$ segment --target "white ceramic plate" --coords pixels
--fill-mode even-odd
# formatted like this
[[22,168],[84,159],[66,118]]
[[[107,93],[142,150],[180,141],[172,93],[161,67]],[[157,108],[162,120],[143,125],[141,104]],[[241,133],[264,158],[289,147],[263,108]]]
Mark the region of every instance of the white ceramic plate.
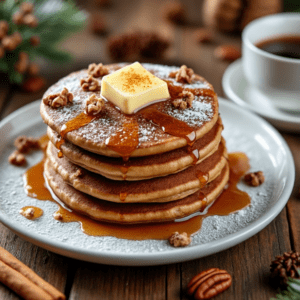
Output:
[[[186,261],[206,256],[226,249],[244,241],[261,230],[273,220],[285,206],[293,187],[295,170],[292,155],[284,140],[276,130],[264,120],[228,101],[220,99],[220,111],[225,127],[224,134],[229,152],[244,151],[250,159],[252,171],[260,170],[264,172],[266,179],[265,183],[257,188],[249,187],[240,182],[240,188],[247,191],[252,199],[251,205],[237,213],[226,216],[213,216],[204,219],[201,230],[193,236],[193,241],[189,246],[181,249],[171,247],[166,240],[151,240],[139,241],[118,239],[113,237],[98,237],[88,236],[82,233],[78,223],[62,223],[53,219],[52,215],[57,209],[57,205],[49,201],[40,201],[26,196],[23,189],[22,175],[26,169],[10,165],[6,159],[13,150],[13,140],[20,135],[42,136],[47,130],[39,115],[39,101],[35,102],[20,109],[12,114],[0,123],[0,134],[1,138],[0,153],[0,221],[21,237],[43,248],[66,256],[97,263],[120,265],[152,265],[165,264]],[[19,209],[27,205],[38,206],[44,210],[44,215],[39,219],[35,221],[28,220],[19,214]],[[42,153],[34,152],[27,157],[30,167],[41,159]]]
[[273,124],[276,128],[294,132],[300,132],[300,111],[294,113],[281,110],[276,107],[276,103],[280,101],[284,102],[287,99],[278,99],[278,95],[264,93],[250,85],[246,79],[243,72],[241,59],[240,59],[229,65],[224,74],[222,82],[223,89],[227,97],[239,105],[258,114]]

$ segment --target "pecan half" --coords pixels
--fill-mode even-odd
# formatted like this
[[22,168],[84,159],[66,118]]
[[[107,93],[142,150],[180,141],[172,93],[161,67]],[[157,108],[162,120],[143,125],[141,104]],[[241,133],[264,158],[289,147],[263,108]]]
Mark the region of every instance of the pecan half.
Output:
[[86,108],[85,106],[86,113],[91,115],[95,115],[101,112],[104,107],[105,104],[103,99],[102,98],[98,98],[95,94],[92,94],[86,102]]
[[64,88],[61,93],[59,93],[46,96],[48,97],[43,98],[43,102],[44,104],[52,107],[52,108],[56,108],[60,107],[65,106],[69,103],[72,103],[73,99],[73,94],[69,92],[67,88]]
[[14,142],[14,144],[17,149],[20,153],[27,153],[29,150],[34,149],[39,149],[40,147],[38,139],[31,137],[23,136],[19,136]]
[[184,109],[192,107],[192,103],[195,97],[194,94],[188,91],[184,91],[178,95],[180,97],[172,101],[173,106],[176,108],[180,109]]
[[187,68],[187,66],[186,65],[182,65],[181,68],[176,71],[172,72],[170,72],[169,77],[174,78],[175,78],[177,82],[186,83],[191,83],[194,77],[194,72],[191,68]]
[[26,160],[25,156],[18,151],[16,149],[9,157],[8,159],[9,163],[14,164],[12,165],[20,166],[25,165],[27,161]]
[[193,295],[194,299],[198,300],[209,299],[228,289],[231,285],[232,281],[231,275],[227,271],[216,268],[212,268],[202,272],[192,278],[187,287],[187,291],[188,295]]
[[97,65],[98,64],[92,63],[94,64],[90,64],[88,68],[88,74],[91,75],[96,78],[101,77],[108,74],[110,70],[101,63]]
[[100,90],[100,86],[98,80],[96,79],[91,75],[89,77],[82,79],[81,79],[80,83],[83,90],[86,91],[98,91]]
[[262,171],[258,171],[258,172],[249,173],[244,176],[244,180],[248,185],[253,186],[258,186],[262,184],[265,180],[265,179],[264,175]]
[[170,244],[175,247],[183,247],[189,245],[191,241],[191,238],[186,234],[188,233],[184,232],[181,234],[177,232],[174,232],[168,239]]

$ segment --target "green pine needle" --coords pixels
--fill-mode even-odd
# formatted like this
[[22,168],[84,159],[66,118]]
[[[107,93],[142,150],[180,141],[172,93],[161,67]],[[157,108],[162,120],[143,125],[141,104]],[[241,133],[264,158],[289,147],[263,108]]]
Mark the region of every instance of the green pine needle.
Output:
[[[61,63],[70,61],[72,57],[69,53],[62,51],[58,48],[58,43],[65,39],[73,33],[83,28],[86,18],[86,14],[78,9],[73,0],[30,0],[2,0],[0,3],[0,20],[6,20],[9,24],[9,29],[8,36],[17,31],[21,33],[23,41],[14,51],[8,52],[0,61],[0,72],[8,73],[10,81],[17,84],[21,84],[24,78],[22,74],[17,73],[13,67],[16,62],[21,51],[28,53],[30,60],[41,57],[53,62],[57,62]],[[12,22],[12,15],[19,10],[19,7],[22,2],[30,2],[34,4],[34,14],[38,20],[38,26],[34,28],[22,25],[17,25]],[[40,45],[35,47],[30,44],[30,38],[37,35],[40,39]]]
[[276,298],[271,298],[271,300],[300,300],[300,281],[299,279],[295,279],[289,278],[288,282],[287,283],[288,285],[287,290],[282,291],[281,293],[276,295]]

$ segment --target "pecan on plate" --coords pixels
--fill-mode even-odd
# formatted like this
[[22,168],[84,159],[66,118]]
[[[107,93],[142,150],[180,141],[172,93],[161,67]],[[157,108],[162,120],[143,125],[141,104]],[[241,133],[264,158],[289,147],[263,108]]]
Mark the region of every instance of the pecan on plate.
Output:
[[40,147],[38,139],[31,137],[23,136],[19,136],[14,142],[14,144],[17,149],[20,153],[27,153],[29,150],[34,149],[39,149]]
[[191,241],[191,238],[188,236],[186,232],[184,232],[181,234],[177,232],[174,232],[168,239],[170,244],[175,247],[184,247],[189,245]]
[[169,77],[174,78],[175,78],[177,82],[186,83],[191,83],[194,77],[194,72],[191,68],[187,68],[187,66],[186,65],[182,65],[178,70],[171,72],[170,71]]
[[100,90],[100,86],[98,80],[96,79],[91,75],[86,78],[81,79],[80,83],[83,90],[86,91],[98,91]]
[[194,299],[198,300],[209,299],[228,289],[231,285],[232,281],[231,275],[227,271],[216,268],[212,268],[202,272],[192,278],[187,287],[187,291],[188,295],[192,296],[193,294]]
[[176,108],[180,109],[184,109],[192,107],[192,103],[195,97],[194,94],[188,91],[184,91],[178,95],[180,97],[172,101],[173,106]]
[[88,74],[96,78],[101,77],[108,74],[110,70],[101,63],[97,65],[98,64],[92,63],[94,64],[90,64],[88,68]]
[[56,108],[60,107],[65,106],[69,103],[72,103],[73,99],[73,94],[69,92],[67,88],[64,88],[61,93],[59,93],[46,96],[48,97],[43,98],[43,102],[44,104],[52,107],[52,108]]
[[262,171],[259,171],[255,172],[249,173],[244,176],[244,180],[247,184],[251,186],[256,186],[254,187],[261,185],[265,180],[265,179],[264,175]]
[[25,156],[21,153],[19,151],[15,150],[8,158],[9,163],[10,163],[14,165],[19,166],[25,165],[27,161],[26,160]]

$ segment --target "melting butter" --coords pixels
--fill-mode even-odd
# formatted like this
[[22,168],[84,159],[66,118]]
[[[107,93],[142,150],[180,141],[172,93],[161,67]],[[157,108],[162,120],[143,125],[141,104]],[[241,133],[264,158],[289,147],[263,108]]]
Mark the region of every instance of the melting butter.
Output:
[[127,114],[131,114],[144,107],[152,103],[169,98],[170,96],[167,83],[155,76],[144,68],[140,63],[136,62],[104,77],[103,78],[101,86],[101,96],[115,105],[123,112]]

